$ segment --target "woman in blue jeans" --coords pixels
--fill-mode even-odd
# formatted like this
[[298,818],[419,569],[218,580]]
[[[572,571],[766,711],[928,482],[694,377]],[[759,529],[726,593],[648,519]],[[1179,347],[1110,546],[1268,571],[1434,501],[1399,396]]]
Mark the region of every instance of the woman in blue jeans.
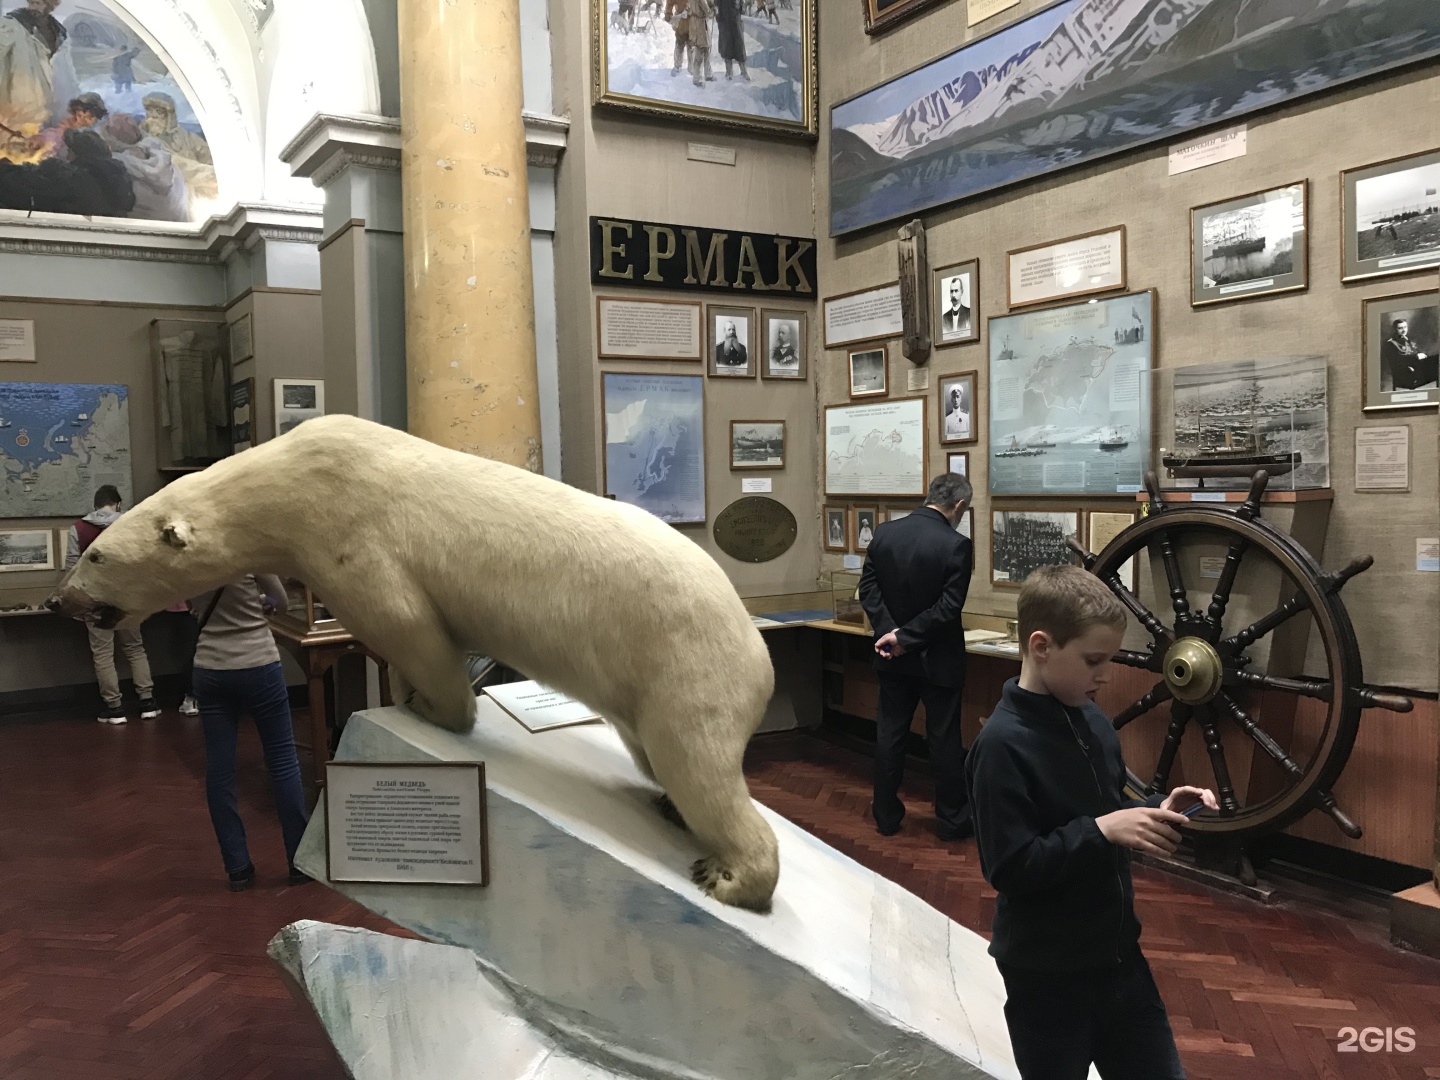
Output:
[[206,788],[209,810],[232,891],[244,891],[253,883],[256,871],[249,855],[244,827],[239,815],[236,792],[238,729],[242,716],[249,714],[257,727],[271,779],[289,865],[290,884],[299,885],[311,880],[294,866],[294,857],[308,820],[286,686],[278,652],[265,613],[285,605],[283,584],[276,577],[247,575],[215,592],[192,600],[191,607],[201,619],[201,631],[195,653],[193,682],[200,709],[206,745]]

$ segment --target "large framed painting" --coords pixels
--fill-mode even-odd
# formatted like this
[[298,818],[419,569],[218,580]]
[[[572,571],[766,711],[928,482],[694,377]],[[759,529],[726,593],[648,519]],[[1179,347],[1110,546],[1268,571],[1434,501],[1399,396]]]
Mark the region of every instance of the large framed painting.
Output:
[[706,521],[703,380],[702,376],[612,372],[602,373],[604,440],[604,489],[606,496],[645,509],[671,524],[702,524]]
[[1405,273],[1440,265],[1440,147],[1426,153],[1378,163],[1346,171],[1341,176],[1343,213],[1342,238],[1342,281]]
[[594,97],[597,105],[661,117],[671,117],[806,138],[817,136],[818,104],[815,0],[591,0]]
[[830,114],[830,233],[841,235],[927,210],[1204,127],[1209,127],[1343,83],[1440,55],[1440,19],[1435,18],[1435,0],[1368,0],[1362,3],[1279,0],[1243,5],[1234,0],[1061,0],[1027,18],[834,106]]
[[1152,421],[1150,375],[1155,353],[1156,304],[1153,290],[990,318],[989,323],[989,491],[995,495],[1112,495],[1140,492],[1150,459]]

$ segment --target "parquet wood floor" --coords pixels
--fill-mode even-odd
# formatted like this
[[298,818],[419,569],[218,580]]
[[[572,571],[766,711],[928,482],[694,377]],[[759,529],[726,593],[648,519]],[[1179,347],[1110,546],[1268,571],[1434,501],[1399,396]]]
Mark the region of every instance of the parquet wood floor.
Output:
[[[242,739],[241,808],[260,878],[250,893],[227,892],[203,798],[203,751],[197,722],[169,714],[158,721],[113,728],[89,721],[0,725],[0,1080],[339,1080],[343,1073],[313,1015],[292,999],[263,948],[276,929],[296,919],[309,918],[404,933],[321,886],[287,887],[281,842],[253,732]],[[1344,919],[1316,908],[1268,907],[1213,893],[1150,870],[1135,874],[1146,947],[1172,1016],[1188,1071],[1195,1080],[1440,1078],[1440,963],[1392,949],[1376,919]],[[757,741],[748,765],[755,796],[852,857],[899,882],[967,926],[987,934],[994,898],[979,875],[973,842],[943,845],[932,836],[923,779],[906,788],[911,813],[898,837],[880,838],[868,821],[868,761],[805,735]],[[1414,1027],[1418,1046],[1412,1053],[1337,1053],[1335,1036],[1343,1026]]]

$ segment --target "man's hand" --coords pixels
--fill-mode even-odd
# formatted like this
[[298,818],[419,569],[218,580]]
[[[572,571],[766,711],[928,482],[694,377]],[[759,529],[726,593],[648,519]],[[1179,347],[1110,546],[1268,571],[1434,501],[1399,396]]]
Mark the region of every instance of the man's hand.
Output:
[[1186,820],[1182,814],[1163,808],[1138,807],[1114,812],[1097,818],[1096,823],[1105,838],[1113,844],[1157,856],[1169,856],[1177,850],[1181,835],[1172,826],[1184,824]]
[[1182,814],[1197,803],[1203,803],[1205,807],[1211,810],[1219,810],[1218,801],[1212,790],[1190,786],[1183,786],[1173,789],[1161,805],[1162,809]]
[[886,659],[894,659],[904,654],[906,650],[898,641],[898,631],[892,630],[876,641],[874,647],[877,654]]

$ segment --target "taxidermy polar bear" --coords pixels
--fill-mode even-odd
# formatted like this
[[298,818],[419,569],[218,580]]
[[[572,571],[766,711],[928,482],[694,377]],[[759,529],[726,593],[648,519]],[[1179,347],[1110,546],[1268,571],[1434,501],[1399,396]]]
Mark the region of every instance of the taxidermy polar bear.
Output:
[[657,781],[695,836],[715,854],[695,863],[694,879],[722,903],[766,910],[779,875],[775,834],[752,804],[741,769],[743,750],[762,719],[774,682],[768,651],[728,578],[706,553],[653,515],[505,464],[454,451],[356,417],[336,415],[311,420],[285,435],[174,482],[124,515],[94,542],[51,600],[53,609],[111,626],[140,619],[252,571],[291,576],[308,582],[346,628],[390,661],[395,696],[433,724],[461,733],[473,727],[476,705],[462,655],[481,652],[585,703],[613,723],[643,773]]

